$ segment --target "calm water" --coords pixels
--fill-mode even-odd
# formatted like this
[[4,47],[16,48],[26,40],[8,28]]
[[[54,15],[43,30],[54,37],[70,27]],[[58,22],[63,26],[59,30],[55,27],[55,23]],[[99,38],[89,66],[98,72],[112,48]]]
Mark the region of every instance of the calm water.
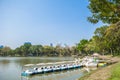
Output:
[[43,58],[37,57],[0,57],[0,80],[75,80],[84,74],[84,71],[81,69],[77,69],[66,71],[56,72],[44,74],[40,74],[28,77],[21,77],[21,73],[23,69],[23,65],[28,64],[35,64],[40,63],[53,62],[67,60],[73,60],[73,58],[67,57],[59,57],[61,58],[55,57],[41,57]]

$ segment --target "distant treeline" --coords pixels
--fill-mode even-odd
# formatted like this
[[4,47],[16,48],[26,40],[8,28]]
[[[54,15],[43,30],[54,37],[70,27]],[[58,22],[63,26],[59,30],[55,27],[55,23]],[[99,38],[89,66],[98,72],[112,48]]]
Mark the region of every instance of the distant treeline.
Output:
[[9,47],[5,46],[7,47],[0,48],[0,56],[68,56],[77,55],[79,51],[77,49],[75,46],[71,47],[68,47],[67,45],[64,47],[63,47],[59,44],[54,47],[55,46],[50,46],[46,45],[48,46],[38,45],[33,45],[30,43],[25,43],[19,47],[15,49],[14,50]]

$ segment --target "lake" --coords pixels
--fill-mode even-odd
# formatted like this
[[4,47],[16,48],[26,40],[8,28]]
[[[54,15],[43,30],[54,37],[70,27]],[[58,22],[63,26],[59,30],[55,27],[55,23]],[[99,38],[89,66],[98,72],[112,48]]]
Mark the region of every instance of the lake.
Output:
[[35,75],[27,77],[22,77],[21,74],[22,71],[24,67],[22,67],[26,64],[32,64],[43,63],[52,62],[63,61],[74,60],[74,58],[70,57],[0,57],[0,80],[75,80],[79,78],[84,75],[85,72],[81,69],[76,69],[65,71],[57,72],[42,74]]

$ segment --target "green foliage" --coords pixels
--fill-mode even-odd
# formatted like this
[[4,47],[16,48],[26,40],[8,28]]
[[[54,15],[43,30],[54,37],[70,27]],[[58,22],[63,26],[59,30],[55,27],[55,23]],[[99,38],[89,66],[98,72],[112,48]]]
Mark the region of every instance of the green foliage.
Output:
[[10,47],[6,46],[0,49],[0,55],[3,56],[7,56],[8,54],[8,57],[11,53],[12,55],[12,51]]
[[80,52],[81,50],[81,53],[90,54],[91,52],[94,53],[92,52],[97,52],[103,54],[110,54],[116,56],[116,55],[120,55],[120,22],[115,23],[117,24],[113,24],[109,26],[102,26],[96,29],[94,33],[94,35],[89,41],[85,40],[84,39],[79,42],[81,43],[78,43],[77,48]]
[[111,72],[112,74],[110,78],[107,80],[119,80],[120,78],[120,63],[115,66],[113,68]]
[[115,23],[119,21],[120,19],[120,0],[89,0],[89,3],[88,7],[92,14],[89,18],[88,16],[88,21],[95,24],[96,23],[100,20],[104,23]]
[[108,26],[103,26],[101,27],[96,29],[94,33],[95,34],[92,39],[93,42],[92,42],[94,46],[94,51],[99,52],[104,52],[104,51],[106,47],[106,41],[104,37],[105,36],[106,28],[107,30]]
[[78,51],[76,48],[76,46],[71,47],[67,46],[63,47],[60,45],[59,44],[54,47],[55,46],[51,46],[45,45],[47,46],[37,45],[33,45],[29,43],[24,43],[26,44],[19,46],[21,47],[17,47],[17,48],[13,50],[9,48],[11,47],[5,47],[0,49],[0,56],[68,56],[77,55]]
[[88,44],[88,40],[84,39],[83,38],[80,42],[79,44],[78,42],[77,49],[82,51],[83,49],[84,51],[84,47],[85,49],[87,42]]
[[85,47],[86,49],[87,43],[88,45],[88,40],[84,39],[82,39],[77,45],[77,49],[82,53],[87,53]]
[[92,50],[97,52],[110,54],[113,55],[120,55],[120,46],[119,48],[120,44],[120,36],[119,38],[120,34],[120,22],[118,22],[118,23],[110,25],[111,26],[103,26],[99,28],[98,27],[94,33],[95,34],[92,38],[91,42],[89,42],[88,48],[90,45],[94,45],[89,49],[93,49]]
[[112,55],[120,55],[120,22],[118,22],[118,23],[110,25],[107,29],[106,31],[105,38],[107,42],[107,44],[106,44],[108,48],[113,52],[111,53],[116,53]]
[[35,56],[39,56],[43,54],[41,53],[43,48],[43,46],[41,45],[34,45],[30,46],[30,47],[28,51],[32,54],[31,55]]

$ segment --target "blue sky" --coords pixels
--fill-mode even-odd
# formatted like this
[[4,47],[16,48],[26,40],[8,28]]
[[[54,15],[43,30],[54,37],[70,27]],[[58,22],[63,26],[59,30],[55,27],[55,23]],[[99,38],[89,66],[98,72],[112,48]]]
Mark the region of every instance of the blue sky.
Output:
[[94,25],[90,23],[87,21],[87,17],[91,15],[90,11],[87,9],[88,1],[89,0],[0,0],[0,44],[6,46],[10,46],[11,48],[15,48],[20,46],[21,45],[25,42],[30,42],[33,44],[37,44],[48,45],[51,43],[53,43],[53,45],[56,45],[57,43],[66,44],[70,46],[74,45],[84,38],[85,39],[89,39],[93,36],[94,30],[104,24],[100,23]]

